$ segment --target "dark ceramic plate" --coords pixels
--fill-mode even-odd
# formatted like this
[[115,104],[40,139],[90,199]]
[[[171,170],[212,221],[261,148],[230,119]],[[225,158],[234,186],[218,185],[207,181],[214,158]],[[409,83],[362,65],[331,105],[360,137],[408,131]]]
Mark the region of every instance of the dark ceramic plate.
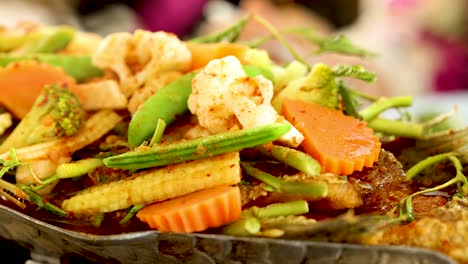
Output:
[[290,240],[251,238],[237,238],[221,235],[199,234],[161,234],[155,231],[138,232],[118,235],[99,236],[70,231],[42,222],[4,206],[0,205],[0,237],[14,241],[18,244],[30,250],[33,256],[45,256],[49,258],[56,259],[69,254],[80,255],[91,261],[101,263],[273,263],[347,263],[360,263],[439,264],[456,263],[447,257],[436,252],[423,249],[404,247],[363,246],[359,245]]

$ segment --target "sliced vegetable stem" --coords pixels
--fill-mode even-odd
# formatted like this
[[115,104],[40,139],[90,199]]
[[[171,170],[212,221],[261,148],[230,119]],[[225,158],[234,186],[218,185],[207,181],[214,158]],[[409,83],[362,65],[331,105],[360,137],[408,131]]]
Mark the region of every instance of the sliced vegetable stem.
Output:
[[97,158],[86,158],[88,159],[84,159],[74,162],[61,164],[57,167],[56,172],[57,177],[61,179],[72,178],[81,176],[87,174],[95,169],[104,165],[102,160]]
[[259,233],[261,229],[261,224],[259,220],[255,217],[251,215],[247,216],[243,215],[240,219],[228,225],[223,229],[223,233],[227,235],[238,236],[250,236],[255,235]]
[[92,221],[92,225],[95,227],[100,227],[105,217],[105,214],[101,213],[102,214],[98,214],[93,217]]
[[406,173],[406,180],[410,180],[420,173],[422,171],[425,169],[430,167],[437,163],[439,163],[449,158],[449,157],[454,155],[454,153],[445,153],[441,154],[429,157],[419,162],[409,169]]
[[366,108],[360,111],[360,114],[364,121],[370,121],[376,118],[381,113],[391,108],[400,107],[406,107],[411,106],[413,101],[412,97],[408,96],[399,96],[401,97],[383,98],[382,98],[378,100],[377,101]]
[[457,109],[456,108],[446,113],[441,114],[427,121],[422,124],[426,129],[429,128],[433,127],[445,121],[454,115],[457,111]]
[[293,201],[282,203],[277,203],[271,204],[265,207],[253,207],[251,208],[254,214],[260,219],[265,218],[294,215],[300,215],[308,213],[309,209],[307,201],[302,200]]
[[381,118],[376,118],[369,122],[368,123],[368,127],[372,128],[376,132],[380,132],[386,134],[405,137],[410,138],[421,138],[424,134],[424,127],[420,124],[409,122],[405,122],[397,120],[392,120]]
[[120,226],[121,225],[124,225],[140,210],[145,206],[144,204],[141,204],[133,206],[125,216],[124,218],[119,221]]
[[373,95],[366,94],[358,90],[352,89],[350,89],[350,93],[354,96],[356,96],[372,102],[378,101],[379,97],[371,96]]
[[260,170],[244,162],[240,163],[248,175],[253,177],[259,180],[272,187],[274,191],[279,192],[289,193],[300,194],[312,197],[326,197],[328,193],[328,186],[324,183],[310,183],[292,182],[288,182],[280,179],[274,176]]
[[[75,162],[67,163],[60,164],[57,168],[55,174],[49,177],[44,180],[37,179],[40,185],[32,186],[31,188],[36,191],[44,188],[58,180],[63,179],[78,177],[87,174],[97,168],[103,166],[103,163],[101,159],[93,158],[89,158],[87,159],[83,159]],[[30,172],[34,175],[33,171]]]
[[267,145],[255,147],[263,154],[272,157],[285,164],[305,173],[309,175],[316,175],[320,174],[321,167],[317,160],[316,160],[309,155],[301,151],[286,147],[271,144],[267,144]]
[[34,191],[30,189],[26,186],[23,190],[29,197],[31,201],[31,202],[35,203],[38,207],[44,209],[53,214],[60,216],[65,216],[69,214],[65,211],[54,205],[49,202],[44,202],[42,197]]

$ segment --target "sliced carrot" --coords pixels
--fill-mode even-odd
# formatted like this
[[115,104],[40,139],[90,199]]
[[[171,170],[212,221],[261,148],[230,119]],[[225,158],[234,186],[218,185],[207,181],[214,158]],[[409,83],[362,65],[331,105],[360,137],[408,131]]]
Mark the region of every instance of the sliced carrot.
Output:
[[162,202],[148,205],[137,213],[137,217],[142,221],[147,223],[152,228],[158,229],[161,232],[187,233],[201,231],[205,230],[209,228],[218,227],[232,222],[240,218],[241,212],[241,199],[239,186],[219,186],[212,188],[203,190]]
[[192,61],[191,70],[202,68],[212,60],[222,58],[226,56],[231,55],[236,57],[242,62],[246,53],[249,49],[247,46],[233,43],[226,42],[216,43],[192,43],[188,42],[187,45],[192,54]]
[[10,63],[7,67],[0,69],[0,104],[4,105],[14,116],[21,118],[25,116],[32,106],[35,100],[44,86],[53,83],[59,83],[71,86],[77,82],[73,78],[69,76],[61,69],[47,64],[43,64],[35,61],[21,61],[19,62]]
[[305,137],[302,146],[307,153],[317,159],[321,165],[323,172],[330,172],[343,175],[348,175],[355,171],[360,171],[365,167],[370,167],[378,158],[380,151],[381,144],[378,138],[371,129],[367,127],[366,123],[353,117],[344,115],[341,111],[336,110],[314,104],[296,100],[284,100],[282,108],[282,112],[286,119],[292,123]]

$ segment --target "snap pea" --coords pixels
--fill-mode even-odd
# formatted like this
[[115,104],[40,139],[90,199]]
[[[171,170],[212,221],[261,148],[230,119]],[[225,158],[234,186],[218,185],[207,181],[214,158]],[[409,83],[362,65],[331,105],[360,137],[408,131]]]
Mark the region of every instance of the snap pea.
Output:
[[1,31],[0,36],[0,52],[9,52],[14,49],[19,47],[28,40],[28,36],[24,34],[9,34]]
[[127,152],[123,154],[106,158],[102,161],[108,167],[126,169],[140,169],[184,162],[189,160],[193,160],[205,158],[229,152],[236,152],[241,150],[270,142],[275,140],[290,130],[291,126],[288,124],[270,124],[249,129],[230,131],[191,140],[181,141],[164,145],[157,145],[150,148],[142,148]]
[[191,72],[177,79],[161,89],[144,102],[141,108],[135,113],[130,122],[128,130],[128,142],[131,147],[136,147],[143,143],[146,140],[152,137],[157,126],[158,120],[161,119],[168,125],[172,123],[177,117],[183,115],[188,109],[187,102],[192,90],[191,85],[193,77],[196,75],[196,72]]
[[68,26],[60,26],[56,27],[44,27],[36,31],[26,33],[22,32],[0,32],[0,52],[9,52],[15,50],[15,54],[45,53],[51,53],[59,51],[65,48],[73,39],[75,34],[75,30]]
[[45,54],[23,55],[20,56],[7,54],[0,54],[0,66],[4,67],[13,62],[19,61],[32,60],[50,64],[50,65],[62,68],[67,74],[75,78],[79,82],[80,82],[88,78],[101,76],[103,73],[103,71],[92,64],[91,57],[83,55],[71,55],[49,54]]
[[[154,134],[159,119],[161,119],[168,125],[172,123],[177,117],[182,115],[188,111],[187,101],[192,91],[192,80],[198,72],[191,72],[177,79],[159,90],[143,103],[142,107],[135,113],[130,122],[128,130],[128,142],[131,147],[136,147],[140,145],[146,140],[150,139]],[[273,75],[266,69],[251,65],[243,65],[244,69],[247,75],[251,77],[261,74],[268,78],[273,79]]]
[[274,82],[274,76],[270,69],[262,67],[260,67],[252,65],[243,65],[243,68],[247,75],[247,76],[251,77],[255,77],[256,76],[261,75],[266,78],[273,82]]
[[51,53],[59,51],[65,48],[73,39],[75,35],[75,31],[73,28],[66,26],[59,26],[61,27],[48,28],[33,34],[36,34],[31,37],[31,40],[25,43],[24,47],[21,47],[21,53],[25,54],[28,53]]

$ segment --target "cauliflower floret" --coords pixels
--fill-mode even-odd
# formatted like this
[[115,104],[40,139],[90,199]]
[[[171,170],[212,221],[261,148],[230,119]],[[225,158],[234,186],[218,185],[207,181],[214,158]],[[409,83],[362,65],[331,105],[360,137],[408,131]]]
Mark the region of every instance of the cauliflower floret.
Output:
[[142,30],[137,30],[133,35],[128,33],[117,33],[111,34],[104,38],[96,52],[93,55],[93,63],[99,67],[111,69],[118,75],[122,91],[125,95],[129,96],[147,81],[159,73],[169,71],[185,71],[190,67],[191,61],[191,53],[184,43],[178,39],[176,35],[164,32],[153,32]]
[[188,106],[191,112],[198,116],[199,124],[203,127],[207,128],[211,133],[218,133],[229,130],[234,126],[239,126],[243,128],[251,128],[272,123],[287,123],[292,126],[291,130],[279,139],[283,143],[296,148],[304,139],[303,135],[286,120],[276,112],[271,105],[271,101],[273,96],[273,84],[267,79],[262,76],[253,77],[253,78],[247,76],[239,60],[233,56],[228,56],[221,59],[212,60],[200,73],[196,75],[192,83],[192,93],[188,100]]

